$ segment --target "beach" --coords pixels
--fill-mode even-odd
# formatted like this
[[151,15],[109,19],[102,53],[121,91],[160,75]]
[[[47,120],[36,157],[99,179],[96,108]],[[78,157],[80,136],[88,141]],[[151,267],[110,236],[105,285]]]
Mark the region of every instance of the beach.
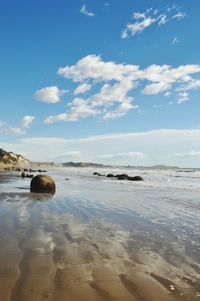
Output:
[[[137,170],[130,168],[112,168],[113,173],[127,173],[132,176],[139,175],[145,179],[140,182],[121,181],[93,175],[95,168],[55,168],[47,170],[48,175],[52,176],[56,183],[56,194],[52,197],[41,194],[29,193],[30,180],[15,176],[20,174],[14,173],[14,177],[9,177],[9,171],[6,177],[4,172],[0,184],[0,301],[121,301],[161,301],[196,300],[200,299],[200,214],[200,170]],[[101,174],[108,174],[111,169],[98,169]]]

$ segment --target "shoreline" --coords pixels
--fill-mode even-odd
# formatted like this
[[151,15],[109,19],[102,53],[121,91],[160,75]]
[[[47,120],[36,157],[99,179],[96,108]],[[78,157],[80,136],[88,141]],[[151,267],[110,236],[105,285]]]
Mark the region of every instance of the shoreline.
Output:
[[[149,210],[145,209],[144,213],[137,211],[152,202],[150,208],[155,207],[152,188],[146,189],[132,185],[128,186],[131,192],[127,191],[126,186],[97,180],[93,177],[79,176],[70,174],[70,181],[65,181],[65,169],[62,174],[55,174],[57,181],[59,192],[55,197],[39,202],[40,198],[28,192],[0,192],[0,239],[1,243],[0,256],[0,285],[1,297],[6,301],[40,301],[44,300],[55,301],[59,300],[80,301],[178,301],[196,300],[200,289],[199,280],[200,265],[198,263],[198,252],[195,260],[194,245],[187,251],[194,256],[193,258],[183,252],[184,242],[180,237],[179,223],[176,230],[180,239],[174,237],[175,233],[162,222],[151,220],[144,216],[145,211],[149,214]],[[20,187],[26,186],[28,180],[22,180],[18,177]],[[170,209],[171,204],[163,202],[162,207]],[[160,194],[154,196],[160,199],[158,205],[162,200],[162,190]],[[176,213],[177,200],[172,212]],[[186,203],[185,214],[188,214],[188,208]],[[16,186],[14,181],[10,187]],[[185,207],[181,204],[182,212]],[[152,219],[156,214],[152,212]],[[189,240],[193,239],[190,234]]]

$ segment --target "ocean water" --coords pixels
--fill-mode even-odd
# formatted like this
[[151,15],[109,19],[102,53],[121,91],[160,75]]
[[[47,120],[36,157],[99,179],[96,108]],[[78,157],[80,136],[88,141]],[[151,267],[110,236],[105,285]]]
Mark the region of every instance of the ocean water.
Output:
[[[83,168],[62,168],[48,170],[48,174],[54,178],[57,186],[56,193],[53,197],[29,193],[30,179],[12,178],[8,182],[2,181],[0,187],[0,301],[35,301],[39,300],[64,301],[94,301],[98,300],[111,301],[135,301],[196,300],[200,298],[200,171],[176,170],[139,170],[128,168],[103,169]],[[120,181],[104,177],[92,176],[95,170],[102,174],[113,173],[127,173],[131,176],[139,175],[143,177],[145,181],[139,182]]]

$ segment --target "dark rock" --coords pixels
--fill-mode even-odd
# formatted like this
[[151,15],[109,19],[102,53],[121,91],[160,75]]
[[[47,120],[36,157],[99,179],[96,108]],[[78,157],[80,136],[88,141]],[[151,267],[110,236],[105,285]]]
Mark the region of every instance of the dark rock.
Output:
[[130,175],[125,174],[121,174],[121,176],[127,178],[128,180],[129,176]]
[[36,175],[32,180],[30,186],[30,190],[31,192],[42,193],[49,193],[54,194],[56,190],[56,186],[54,181],[50,176],[44,175]]
[[116,178],[119,180],[127,180],[127,177],[123,175],[120,175]]
[[26,177],[25,172],[22,172],[21,175],[22,178],[25,178]]
[[112,178],[114,177],[114,174],[107,174],[107,176],[105,177]]
[[133,177],[128,177],[128,180],[133,181],[143,181],[144,179],[140,176],[135,176]]
[[26,174],[26,178],[33,178],[35,176],[32,174]]
[[70,179],[68,178],[64,179],[67,181]]
[[98,176],[106,176],[104,175],[99,174],[101,173],[95,172],[94,172],[93,175]]
[[116,178],[119,180],[126,180],[130,177],[126,174],[118,174],[120,175],[116,175]]

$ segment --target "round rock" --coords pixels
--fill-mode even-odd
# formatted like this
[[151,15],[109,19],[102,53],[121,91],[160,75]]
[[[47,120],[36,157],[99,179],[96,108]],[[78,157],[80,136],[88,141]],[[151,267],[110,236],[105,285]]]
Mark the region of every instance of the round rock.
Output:
[[112,178],[114,177],[114,174],[107,174],[107,176],[105,177]]
[[50,176],[44,175],[37,175],[31,180],[30,189],[31,192],[40,193],[47,193],[54,194],[56,190],[56,186],[54,181]]

